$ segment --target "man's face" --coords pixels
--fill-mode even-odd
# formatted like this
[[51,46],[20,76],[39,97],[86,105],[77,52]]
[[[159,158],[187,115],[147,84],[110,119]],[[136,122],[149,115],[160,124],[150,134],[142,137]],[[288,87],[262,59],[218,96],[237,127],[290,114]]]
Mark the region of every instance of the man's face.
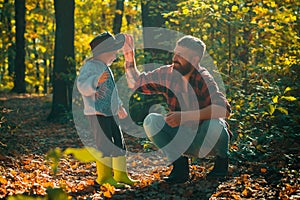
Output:
[[196,55],[195,52],[185,47],[177,45],[174,50],[174,55],[172,60],[173,62],[174,68],[184,76],[185,75],[192,71],[194,68],[193,63],[194,65],[193,60],[192,58]]

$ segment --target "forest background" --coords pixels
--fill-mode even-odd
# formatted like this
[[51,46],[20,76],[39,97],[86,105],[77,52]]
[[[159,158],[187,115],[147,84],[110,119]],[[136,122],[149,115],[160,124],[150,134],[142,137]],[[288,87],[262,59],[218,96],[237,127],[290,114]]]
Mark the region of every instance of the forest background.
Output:
[[[131,32],[148,37],[147,33],[141,33],[145,27],[160,27],[201,38],[207,44],[207,53],[212,57],[214,64],[218,69],[224,83],[226,94],[233,111],[228,121],[234,134],[234,141],[231,150],[234,155],[242,160],[250,157],[256,160],[259,153],[262,157],[268,156],[267,150],[274,141],[299,141],[300,119],[300,70],[299,66],[300,54],[300,26],[299,22],[300,2],[295,0],[285,0],[279,1],[271,0],[255,1],[239,0],[169,1],[163,0],[155,1],[143,0],[139,1],[111,0],[100,0],[96,1],[78,0],[63,1],[57,0],[0,0],[0,50],[0,88],[2,94],[8,92],[47,95],[52,94],[51,111],[48,116],[49,120],[57,119],[62,120],[71,112],[72,104],[72,89],[74,81],[84,59],[90,55],[90,50],[88,44],[94,36],[104,31],[109,31],[115,34],[122,32]],[[156,49],[140,49],[135,52],[138,65],[149,63],[170,63],[171,53],[160,51]],[[121,56],[113,65],[112,69],[117,80],[124,75],[123,60]],[[5,119],[5,108],[1,105],[2,112],[0,129],[2,134],[10,134],[10,122]],[[7,153],[7,141],[0,139],[3,154]],[[299,158],[299,153],[291,156],[294,164]],[[141,101],[139,97],[135,95],[136,102]],[[145,71],[153,69],[145,67]],[[296,171],[299,177],[299,167]],[[159,41],[158,37],[152,39]]]

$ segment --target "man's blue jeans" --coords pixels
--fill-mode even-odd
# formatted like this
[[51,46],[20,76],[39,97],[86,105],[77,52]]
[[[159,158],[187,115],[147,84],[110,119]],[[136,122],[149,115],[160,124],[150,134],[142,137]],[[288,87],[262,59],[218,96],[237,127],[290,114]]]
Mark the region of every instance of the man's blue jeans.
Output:
[[173,128],[165,123],[164,116],[160,114],[154,113],[150,113],[145,119],[143,125],[148,138],[159,148],[165,153],[171,163],[182,155],[202,158],[208,155],[215,155],[223,158],[227,157],[228,152],[229,140],[229,136],[225,121],[222,119],[215,119],[205,120],[198,126],[193,127],[182,125],[178,127]]

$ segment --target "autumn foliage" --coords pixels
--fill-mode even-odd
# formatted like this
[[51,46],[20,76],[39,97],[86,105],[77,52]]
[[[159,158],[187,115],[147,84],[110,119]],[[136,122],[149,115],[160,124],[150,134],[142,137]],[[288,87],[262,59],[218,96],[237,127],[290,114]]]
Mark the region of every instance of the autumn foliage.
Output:
[[[25,77],[27,94],[12,94],[7,92],[14,88],[16,41],[14,0],[0,0],[0,51],[0,199],[103,199],[107,198],[118,199],[259,199],[300,199],[299,170],[300,142],[300,77],[299,0],[276,0],[239,0],[167,1],[163,0],[151,1],[75,0],[74,27],[75,37],[74,41],[75,57],[67,60],[75,65],[77,73],[84,59],[90,55],[88,43],[97,33],[104,31],[114,32],[114,18],[122,14],[121,31],[141,35],[142,27],[147,21],[163,23],[162,27],[201,38],[207,44],[207,54],[219,71],[214,74],[221,76],[224,87],[224,91],[232,107],[232,112],[228,120],[231,129],[234,134],[230,146],[230,174],[227,180],[209,181],[205,179],[206,175],[213,166],[210,158],[201,159],[191,158],[191,182],[181,185],[169,185],[162,182],[162,177],[170,174],[171,168],[165,165],[165,158],[158,156],[152,159],[135,156],[128,157],[128,164],[132,178],[141,180],[140,184],[122,189],[117,189],[109,185],[95,187],[96,167],[92,156],[86,156],[92,149],[85,148],[75,129],[72,113],[66,113],[62,119],[50,123],[46,119],[51,109],[53,87],[52,82],[58,75],[53,74],[54,61],[55,21],[54,0],[26,0],[25,63],[26,68]],[[126,144],[132,152],[149,152],[157,150],[149,140],[137,138],[125,133]],[[122,55],[111,67],[117,81],[124,75]],[[153,59],[142,50],[136,49],[136,59],[138,65],[146,64]],[[131,107],[143,108],[146,99],[140,94],[133,94]],[[165,64],[170,63],[170,55],[159,55]],[[125,3],[123,13],[116,5],[121,2]],[[63,76],[65,81],[75,77]],[[133,113],[136,117],[145,113]]]

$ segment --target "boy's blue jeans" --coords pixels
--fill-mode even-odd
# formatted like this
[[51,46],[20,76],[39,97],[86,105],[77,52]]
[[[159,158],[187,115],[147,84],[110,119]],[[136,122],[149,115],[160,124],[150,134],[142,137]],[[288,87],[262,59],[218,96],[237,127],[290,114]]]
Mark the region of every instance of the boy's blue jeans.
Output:
[[171,163],[182,155],[202,158],[208,155],[215,155],[223,158],[227,157],[228,152],[229,140],[229,136],[226,124],[223,119],[216,119],[204,120],[199,126],[191,127],[183,125],[173,128],[168,125],[165,121],[163,115],[155,113],[150,113],[145,119],[143,125],[148,138],[159,148],[165,153]]

